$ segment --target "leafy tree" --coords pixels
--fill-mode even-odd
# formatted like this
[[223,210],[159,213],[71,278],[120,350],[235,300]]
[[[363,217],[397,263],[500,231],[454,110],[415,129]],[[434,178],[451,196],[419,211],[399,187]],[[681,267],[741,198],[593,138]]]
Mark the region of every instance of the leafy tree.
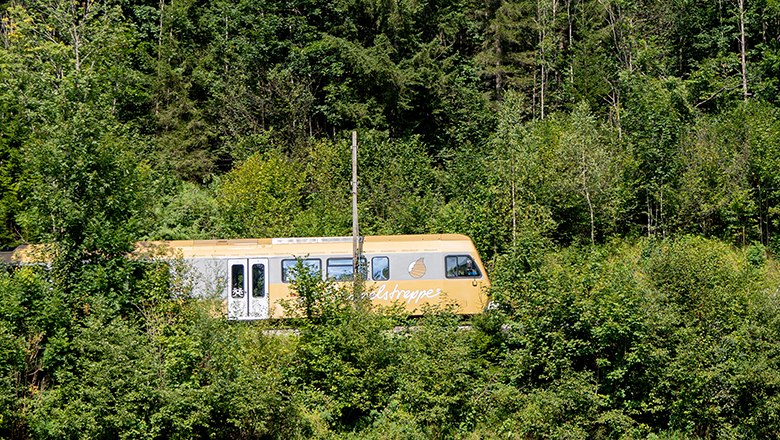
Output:
[[0,432],[5,436],[21,435],[25,422],[18,396],[23,393],[23,385],[18,378],[26,372],[24,359],[25,355],[24,339],[18,336],[4,321],[0,321],[0,332],[2,339],[0,343],[0,360],[2,367],[0,371],[0,409]]
[[446,309],[428,310],[419,327],[414,333],[409,334],[399,349],[398,388],[392,398],[391,404],[412,415],[416,424],[430,438],[442,438],[453,435],[458,432],[470,432],[478,417],[478,410],[471,405],[471,397],[476,394],[480,383],[481,369],[477,360],[473,358],[470,351],[471,343],[470,335],[458,331],[458,319]]
[[[306,161],[306,175],[307,185],[303,199],[303,209],[295,218],[295,236],[338,236],[351,234],[352,221],[351,188],[351,145],[348,141],[336,139],[331,141],[325,140],[310,143]],[[358,197],[363,199],[364,195]],[[359,151],[363,149],[359,146]]]
[[10,117],[3,118],[3,130],[0,134],[0,174],[0,216],[3,226],[0,230],[0,246],[15,244],[19,237],[13,232],[17,227],[14,214],[19,210],[20,197],[18,191],[18,182],[20,171],[20,145],[26,136],[21,126],[21,120],[13,120],[10,116],[13,112],[10,107],[0,104],[0,114]]
[[633,168],[628,175],[627,180],[634,187],[633,216],[635,224],[640,225],[648,235],[665,235],[668,231],[668,218],[674,210],[674,189],[678,185],[680,164],[678,143],[687,121],[691,118],[692,110],[685,98],[686,94],[685,86],[675,79],[659,79],[638,77],[629,84],[624,113],[622,120],[625,138],[633,157]]
[[[86,247],[105,250],[113,254],[124,252],[133,230],[133,220],[143,205],[144,179],[149,173],[142,162],[138,162],[131,146],[134,141],[131,135],[123,132],[122,127],[97,118],[93,109],[83,108],[73,114],[68,114],[69,120],[56,122],[51,125],[43,139],[31,141],[26,147],[26,178],[23,184],[26,191],[26,202],[30,208],[24,215],[23,220],[32,237],[61,243],[72,248]],[[119,234],[120,243],[115,243],[115,234]]]
[[680,220],[697,224],[696,232],[706,235],[713,235],[721,231],[735,240],[740,239],[742,243],[755,236],[756,221],[747,231],[744,227],[751,222],[747,219],[757,217],[750,182],[750,147],[746,143],[744,137],[747,133],[732,126],[727,122],[723,125],[702,116],[697,122],[690,135],[682,140],[681,156],[683,167],[680,191],[678,196]]
[[347,431],[354,426],[360,426],[375,412],[380,410],[386,405],[394,387],[393,371],[398,363],[396,346],[397,342],[390,331],[393,321],[392,317],[373,313],[368,298],[359,291],[354,291],[348,286],[336,286],[333,282],[321,280],[319,273],[310,271],[299,258],[291,288],[299,298],[286,305],[293,316],[301,316],[303,320],[300,324],[301,335],[295,351],[296,362],[286,371],[287,379],[293,385],[299,384],[303,386],[301,392],[304,404],[309,407],[319,407],[327,424],[337,431]]
[[[670,427],[700,436],[742,434],[750,432],[760,435],[777,429],[775,424],[765,416],[777,403],[771,396],[776,379],[776,351],[765,345],[774,325],[766,320],[766,311],[772,309],[774,300],[760,293],[768,280],[746,262],[743,256],[735,258],[724,245],[694,237],[649,248],[646,271],[658,295],[659,310],[667,310],[658,328],[674,348],[667,351],[672,356],[655,391],[666,400],[665,410]],[[767,374],[759,373],[753,368],[765,365]],[[759,325],[749,324],[754,318]],[[751,420],[742,424],[737,420]]]
[[[523,216],[522,211],[539,214],[530,216],[530,221],[541,229],[556,223],[560,239],[570,240],[589,229],[590,243],[596,243],[596,225],[602,225],[610,231],[618,222],[624,195],[620,183],[627,158],[619,153],[608,131],[599,126],[585,104],[581,105],[569,115],[555,114],[542,121],[522,122],[523,103],[515,94],[507,94],[496,135],[493,140],[495,150],[491,162],[498,165],[500,181],[493,184],[504,193],[501,200],[509,209],[512,233],[515,237]],[[540,221],[546,211],[548,222]],[[582,222],[588,225],[583,229]]]
[[223,235],[230,237],[264,237],[287,236],[293,231],[293,220],[302,208],[301,201],[305,181],[302,171],[298,165],[285,158],[278,152],[272,151],[266,155],[256,154],[249,158],[242,164],[226,175],[218,184],[216,191],[216,198],[221,220],[220,228]]
[[425,151],[425,146],[418,138],[400,139],[389,139],[386,133],[372,132],[361,137],[359,150],[360,182],[359,192],[361,200],[361,228],[363,233],[370,234],[422,233],[428,230],[430,220],[433,216],[439,201],[436,196],[436,176],[430,158]]
[[[500,308],[507,316],[506,330],[492,330],[494,338],[502,343],[501,366],[485,399],[488,415],[482,428],[494,433],[527,432],[543,435],[572,434],[576,436],[643,435],[670,430],[696,436],[721,435],[753,435],[777,429],[765,415],[777,404],[771,396],[776,386],[777,356],[767,336],[776,331],[771,314],[776,301],[762,292],[778,280],[766,278],[760,267],[747,262],[744,253],[717,242],[698,238],[684,238],[673,242],[646,241],[640,246],[615,243],[600,249],[570,249],[546,253],[543,258],[528,259],[528,253],[517,253],[501,261],[504,275],[496,280],[493,296],[500,301]],[[761,365],[767,373],[757,374],[755,365]]]
[[188,182],[181,182],[169,190],[167,194],[158,196],[157,201],[152,209],[153,215],[146,216],[141,225],[147,239],[155,240],[195,239],[200,238],[205,239],[219,236],[220,218],[217,201],[212,188],[204,188],[200,185]]
[[586,202],[590,225],[590,242],[595,245],[596,237],[596,213],[600,211],[606,213],[603,223],[616,224],[615,214],[609,215],[611,211],[616,211],[619,203],[611,193],[619,187],[618,180],[621,174],[620,159],[612,148],[607,137],[600,134],[595,120],[585,104],[576,108],[570,117],[570,125],[561,138],[561,156],[564,166],[561,170],[564,178],[562,191],[572,190],[582,196]]
[[[506,92],[499,116],[498,126],[491,141],[491,154],[485,161],[495,166],[490,183],[498,193],[493,205],[501,206],[509,212],[496,220],[511,223],[511,236],[499,236],[498,240],[511,241],[513,247],[525,238],[535,236],[547,236],[552,234],[555,225],[548,208],[543,205],[544,181],[550,177],[548,168],[544,166],[544,153],[533,133],[533,124],[524,122],[524,117],[529,110],[522,96],[515,92]],[[500,228],[496,227],[496,232],[507,230],[508,223]]]

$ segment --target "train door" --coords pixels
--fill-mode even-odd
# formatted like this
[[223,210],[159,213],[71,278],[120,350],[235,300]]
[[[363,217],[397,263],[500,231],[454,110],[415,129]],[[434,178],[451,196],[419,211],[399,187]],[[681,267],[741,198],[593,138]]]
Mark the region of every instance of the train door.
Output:
[[267,319],[269,315],[268,280],[268,259],[230,259],[228,263],[229,284],[228,289],[228,319],[239,320]]

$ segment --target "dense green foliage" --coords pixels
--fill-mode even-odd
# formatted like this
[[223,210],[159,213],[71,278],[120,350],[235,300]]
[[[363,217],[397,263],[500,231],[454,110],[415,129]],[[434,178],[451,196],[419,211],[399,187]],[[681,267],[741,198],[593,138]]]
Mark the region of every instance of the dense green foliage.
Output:
[[[0,216],[4,217],[0,239],[5,245],[48,240],[69,223],[105,216],[124,215],[131,237],[172,238],[349,234],[349,130],[359,130],[363,230],[369,233],[467,232],[488,257],[509,250],[528,214],[552,228],[542,231],[557,243],[600,242],[615,234],[628,237],[696,233],[742,244],[756,241],[772,246],[779,222],[778,101],[780,69],[780,4],[773,0],[708,2],[659,0],[362,1],[164,1],[153,3],[132,1],[46,2],[36,0],[3,2],[0,12]],[[113,206],[88,206],[101,190],[132,188],[132,196],[106,195]],[[90,186],[90,176],[116,166],[117,176],[105,176],[105,187]],[[65,209],[59,219],[43,218]]]
[[780,325],[780,269],[758,246],[740,250],[710,239],[688,237],[667,241],[616,242],[600,247],[571,247],[554,252],[531,242],[498,259],[493,295],[502,306],[472,320],[473,330],[461,330],[458,317],[445,310],[430,310],[426,316],[410,323],[390,310],[379,311],[320,280],[297,278],[295,286],[308,301],[289,304],[302,318],[284,323],[297,327],[297,333],[279,333],[274,323],[229,323],[223,318],[220,304],[169,295],[166,289],[177,286],[164,267],[146,267],[132,309],[121,313],[94,298],[89,310],[69,308],[65,297],[53,295],[45,273],[30,267],[2,276],[2,316],[0,434],[10,438],[196,438],[225,437],[258,438],[643,438],[654,434],[663,437],[775,437],[780,431]]
[[[72,1],[0,0],[0,246],[48,242],[50,267],[3,268],[0,278],[0,438],[463,438],[780,437],[780,279],[776,259],[780,246],[780,3],[776,0],[335,0]],[[456,232],[471,235],[489,267],[497,309],[473,319],[471,331],[459,331],[459,318],[445,310],[432,310],[409,329],[394,331],[406,318],[375,309],[326,283],[301,283],[300,320],[291,321],[299,333],[276,335],[272,323],[227,324],[218,304],[189,299],[186,287],[166,265],[126,259],[135,240],[346,235],[351,231],[349,131],[359,132],[360,216],[363,234]]]

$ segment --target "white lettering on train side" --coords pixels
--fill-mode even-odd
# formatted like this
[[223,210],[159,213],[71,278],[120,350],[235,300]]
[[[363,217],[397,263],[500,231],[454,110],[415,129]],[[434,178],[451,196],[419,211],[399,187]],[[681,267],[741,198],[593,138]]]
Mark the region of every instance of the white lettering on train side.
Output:
[[387,284],[382,284],[369,295],[372,300],[384,300],[391,301],[404,300],[409,304],[413,302],[416,304],[423,300],[434,299],[441,295],[442,292],[440,288],[434,289],[423,289],[415,290],[399,289],[396,283],[392,290],[389,290]]

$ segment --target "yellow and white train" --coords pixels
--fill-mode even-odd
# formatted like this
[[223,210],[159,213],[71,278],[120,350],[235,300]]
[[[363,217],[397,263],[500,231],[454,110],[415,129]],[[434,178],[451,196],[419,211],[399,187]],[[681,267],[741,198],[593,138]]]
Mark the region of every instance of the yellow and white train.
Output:
[[[187,269],[187,277],[194,297],[220,297],[226,302],[228,320],[253,320],[286,317],[282,303],[295,297],[290,288],[291,271],[301,257],[305,266],[321,277],[339,282],[351,281],[353,277],[353,237],[318,237],[314,238],[293,238],[171,241],[138,243],[136,253],[143,258],[144,254],[182,259]],[[367,236],[362,238],[361,266],[366,268],[365,288],[373,302],[379,305],[402,304],[409,314],[419,314],[425,305],[456,304],[458,313],[468,315],[480,313],[488,306],[486,291],[490,284],[483,264],[471,239],[464,235],[438,234],[430,235]]]
[[[218,294],[226,300],[228,318],[236,320],[252,320],[284,317],[283,301],[293,298],[294,293],[290,291],[290,272],[295,266],[299,257],[311,271],[337,282],[351,281],[353,276],[352,237],[319,237],[315,238],[292,238],[179,241],[157,242],[156,245],[168,248],[171,254],[180,255],[190,268],[194,295],[201,296]],[[423,305],[457,304],[459,314],[474,314],[482,312],[487,306],[486,289],[489,283],[483,264],[471,240],[466,235],[445,235],[363,236],[362,249],[362,264],[366,269],[366,289],[374,303],[384,305],[401,303],[409,314],[419,313]]]

